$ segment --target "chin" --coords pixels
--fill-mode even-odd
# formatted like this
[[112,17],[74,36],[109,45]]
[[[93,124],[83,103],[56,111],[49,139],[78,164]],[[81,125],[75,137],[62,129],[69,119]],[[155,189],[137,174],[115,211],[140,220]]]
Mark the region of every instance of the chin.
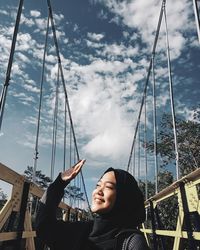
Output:
[[97,208],[95,205],[91,207],[91,211],[94,213],[98,213],[99,209],[100,210],[102,209]]

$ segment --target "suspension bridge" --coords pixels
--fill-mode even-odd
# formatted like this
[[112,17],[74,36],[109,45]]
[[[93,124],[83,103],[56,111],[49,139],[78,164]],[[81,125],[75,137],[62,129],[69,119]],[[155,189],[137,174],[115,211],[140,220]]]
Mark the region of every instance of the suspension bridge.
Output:
[[[174,102],[172,68],[166,8],[167,2],[164,0],[161,3],[159,16],[147,72],[135,129],[130,150],[130,154],[127,164],[127,171],[136,176],[140,184],[141,170],[143,164],[145,175],[143,183],[147,220],[140,228],[144,233],[149,246],[153,249],[171,249],[175,250],[182,249],[200,249],[200,203],[199,198],[200,170],[198,167],[198,163],[193,155],[191,163],[193,166],[191,172],[184,176],[181,172],[180,159],[180,151],[177,130],[177,122]],[[32,250],[37,249],[37,243],[34,225],[34,221],[37,211],[39,199],[41,198],[47,185],[41,183],[45,177],[38,169],[39,149],[43,95],[43,91],[45,80],[45,72],[49,35],[52,39],[54,44],[57,59],[56,66],[57,67],[53,113],[53,126],[51,156],[50,177],[45,179],[47,184],[51,183],[55,176],[56,152],[57,147],[59,115],[59,98],[61,91],[64,97],[63,120],[63,171],[67,169],[66,164],[68,158],[70,166],[80,159],[75,127],[73,123],[73,115],[70,108],[70,105],[57,34],[54,16],[50,0],[47,0],[47,5],[48,15],[46,23],[46,30],[42,60],[40,87],[37,120],[37,126],[35,140],[33,167],[28,169],[26,176],[19,174],[12,169],[0,162],[0,180],[12,185],[11,197],[3,202],[0,212],[0,249],[25,249]],[[155,73],[157,50],[161,27],[162,24],[164,28],[165,38],[165,51],[167,66],[167,76],[169,84],[171,119],[174,148],[175,181],[163,189],[159,189],[159,178],[158,141],[156,100],[156,73]],[[66,191],[65,197],[60,204],[59,217],[66,221],[69,220],[87,220],[91,219],[90,207],[83,174],[82,171],[74,182]],[[10,81],[17,40],[24,1],[20,0],[17,13],[8,63],[5,80],[1,91],[0,108],[0,130],[2,130],[3,119],[6,111],[6,102],[10,87]],[[154,193],[149,194],[149,183],[147,178],[149,169],[148,159],[147,130],[147,108],[148,92],[151,83],[152,87],[153,105],[153,137],[152,150],[154,158],[153,169],[155,178]],[[200,25],[199,4],[197,0],[193,0],[194,15],[196,24],[197,35],[196,38],[200,44]],[[165,217],[169,218],[173,214],[173,225],[165,225],[162,220],[163,215],[160,211],[164,207],[168,209],[163,211],[170,213]],[[142,155],[144,159],[143,162],[139,159]],[[170,212],[170,205],[173,210]]]

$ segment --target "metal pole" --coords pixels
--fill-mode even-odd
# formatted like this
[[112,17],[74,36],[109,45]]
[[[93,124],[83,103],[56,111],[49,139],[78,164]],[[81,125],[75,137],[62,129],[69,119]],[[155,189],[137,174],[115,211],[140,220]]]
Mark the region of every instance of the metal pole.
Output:
[[168,35],[167,18],[166,16],[165,1],[163,1],[163,10],[165,23],[166,37],[167,56],[168,68],[168,76],[169,80],[170,96],[171,107],[172,117],[173,126],[174,140],[175,149],[176,161],[176,179],[178,180],[180,176],[179,171],[179,160],[178,143],[177,139],[176,124],[175,112],[174,103],[174,97],[173,93],[172,78],[171,68],[170,55],[169,42]]
[[193,0],[193,4],[195,17],[196,23],[197,31],[199,42],[200,44],[200,17],[199,10],[197,2],[197,0]]

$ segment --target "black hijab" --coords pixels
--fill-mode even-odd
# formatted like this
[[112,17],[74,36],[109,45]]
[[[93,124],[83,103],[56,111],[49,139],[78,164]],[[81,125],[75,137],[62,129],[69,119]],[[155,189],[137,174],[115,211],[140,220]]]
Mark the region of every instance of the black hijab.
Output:
[[116,180],[116,200],[114,206],[111,211],[105,214],[99,214],[95,216],[93,229],[89,236],[89,242],[93,245],[92,249],[106,250],[115,249],[116,241],[116,236],[123,230],[130,229],[135,230],[145,219],[145,215],[144,202],[143,195],[138,186],[136,181],[132,175],[126,171],[118,169],[108,168],[102,176],[107,172],[114,171],[115,176]]

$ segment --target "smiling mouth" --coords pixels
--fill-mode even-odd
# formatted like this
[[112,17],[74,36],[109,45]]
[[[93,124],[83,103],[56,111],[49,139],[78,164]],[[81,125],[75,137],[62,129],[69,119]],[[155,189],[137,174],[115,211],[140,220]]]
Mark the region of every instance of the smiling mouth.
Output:
[[96,202],[104,202],[102,199],[96,198],[93,200]]

